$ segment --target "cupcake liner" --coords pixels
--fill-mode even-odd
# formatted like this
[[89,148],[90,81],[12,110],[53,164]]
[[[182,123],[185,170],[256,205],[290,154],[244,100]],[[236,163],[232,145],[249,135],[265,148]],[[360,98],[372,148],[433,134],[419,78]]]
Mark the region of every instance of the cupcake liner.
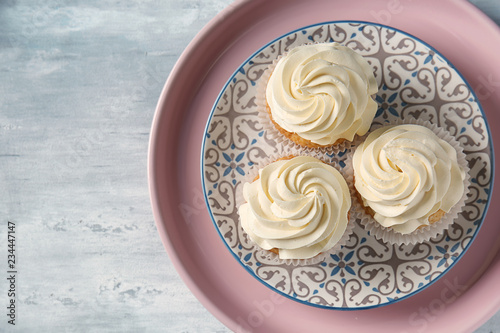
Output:
[[[351,208],[349,212],[349,219],[343,235],[339,241],[329,250],[320,253],[314,257],[305,259],[283,259],[277,254],[268,250],[263,249],[248,236],[241,226],[240,216],[238,214],[238,226],[248,237],[249,243],[254,245],[257,250],[255,255],[258,256],[260,261],[273,265],[290,265],[295,266],[312,265],[317,264],[323,261],[330,255],[334,254],[344,246],[349,240],[355,226],[355,217],[352,211],[352,207],[353,203],[351,201]],[[314,157],[334,167],[342,173],[338,164],[326,159],[319,153],[307,154],[304,152],[298,152],[294,153],[284,153],[272,155],[265,158],[260,162],[251,168],[242,181],[243,184],[247,182],[252,183],[259,174],[259,170],[264,167],[281,158],[287,157],[292,155],[297,156],[307,156]],[[236,195],[236,203],[238,207],[245,203],[243,196],[243,186],[241,186],[241,190]],[[347,184],[352,183],[352,173],[350,173],[351,181],[346,180]]]
[[256,102],[259,121],[268,134],[270,138],[289,151],[298,152],[303,151],[307,153],[320,153],[332,155],[333,154],[337,154],[344,151],[352,146],[352,142],[346,140],[339,144],[326,147],[314,148],[302,146],[286,137],[281,133],[279,131],[272,122],[267,109],[266,92],[267,84],[271,75],[280,59],[286,55],[286,52],[272,62],[262,75],[256,84]]
[[[353,209],[354,214],[364,228],[375,238],[391,244],[415,244],[424,242],[443,234],[454,222],[465,205],[469,191],[470,179],[468,162],[461,146],[459,142],[444,129],[433,124],[416,119],[406,120],[398,120],[383,126],[395,125],[412,124],[421,125],[433,131],[437,136],[450,144],[457,151],[457,162],[462,167],[465,172],[464,187],[464,193],[458,202],[438,221],[427,226],[420,228],[409,234],[401,234],[389,228],[381,226],[371,215],[366,212],[365,208],[358,198],[357,192],[354,192],[353,199]],[[349,154],[345,163],[350,166],[353,176],[353,170],[352,161],[354,149]],[[372,130],[364,137],[355,142],[356,148],[361,143]]]

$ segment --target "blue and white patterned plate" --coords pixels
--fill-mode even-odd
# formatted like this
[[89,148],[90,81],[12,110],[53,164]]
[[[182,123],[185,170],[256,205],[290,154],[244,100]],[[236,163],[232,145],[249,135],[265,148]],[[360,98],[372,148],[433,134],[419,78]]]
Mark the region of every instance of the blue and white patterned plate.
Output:
[[[288,33],[260,49],[237,69],[220,94],[209,117],[203,142],[201,163],[202,183],[209,212],[222,240],[238,261],[261,282],[280,293],[302,303],[329,309],[364,309],[392,303],[406,298],[425,288],[448,271],[465,252],[479,230],[489,202],[489,194],[492,187],[493,153],[489,130],[482,110],[472,90],[457,70],[433,48],[412,36],[392,28],[365,22],[330,22],[311,26]],[[331,255],[323,263],[299,266],[274,264],[259,256],[257,248],[251,244],[239,224],[236,202],[237,193],[242,190],[242,182],[248,170],[271,154],[281,153],[281,147],[266,134],[258,120],[255,98],[256,82],[274,59],[295,46],[307,43],[334,41],[348,46],[365,57],[373,68],[379,87],[376,99],[379,106],[373,126],[395,121],[417,119],[427,121],[445,129],[463,145],[470,168],[471,184],[465,207],[451,228],[442,235],[421,244],[396,246],[377,241],[358,222],[348,243],[335,255]],[[330,156],[342,164],[346,154]]]

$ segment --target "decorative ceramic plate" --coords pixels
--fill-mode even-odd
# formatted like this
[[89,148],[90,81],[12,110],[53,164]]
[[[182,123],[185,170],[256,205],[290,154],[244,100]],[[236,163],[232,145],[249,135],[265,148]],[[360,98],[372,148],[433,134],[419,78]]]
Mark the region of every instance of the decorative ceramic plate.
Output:
[[[223,241],[234,256],[252,275],[275,291],[302,303],[330,309],[364,309],[392,303],[415,294],[446,273],[465,252],[479,229],[489,202],[492,174],[492,152],[489,129],[474,93],[457,70],[433,48],[414,37],[389,27],[363,22],[331,22],[311,26],[288,33],[260,49],[237,69],[219,95],[208,121],[202,149],[202,179],[205,197],[210,215]],[[379,88],[376,98],[379,107],[372,126],[378,126],[400,120],[420,119],[444,128],[462,144],[470,167],[471,184],[465,208],[448,231],[427,242],[415,245],[389,245],[377,240],[357,221],[354,232],[349,241],[336,255],[331,255],[322,263],[299,266],[272,263],[259,254],[259,249],[251,243],[239,224],[236,200],[237,192],[242,190],[242,182],[249,169],[256,166],[269,155],[280,153],[283,148],[268,137],[258,120],[255,101],[256,82],[270,63],[289,49],[305,43],[333,41],[348,46],[365,57],[373,68]],[[330,157],[343,165],[346,152]]]

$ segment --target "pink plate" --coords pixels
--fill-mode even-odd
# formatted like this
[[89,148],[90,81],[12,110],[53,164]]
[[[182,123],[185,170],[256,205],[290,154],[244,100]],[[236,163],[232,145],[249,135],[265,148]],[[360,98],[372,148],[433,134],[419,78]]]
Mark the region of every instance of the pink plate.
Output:
[[[329,0],[249,0],[235,3],[217,16],[195,39],[186,50],[169,77],[159,101],[152,129],[149,156],[149,181],[153,209],[158,229],[168,253],[185,282],[206,308],[232,330],[238,332],[306,332],[316,330],[330,331],[336,327],[348,327],[351,332],[378,331],[403,332],[468,332],[477,328],[500,308],[498,289],[500,285],[500,224],[495,222],[500,210],[499,205],[492,205],[474,243],[458,263],[441,279],[420,293],[398,303],[379,308],[347,312],[310,307],[285,298],[270,290],[255,279],[234,259],[221,241],[206,210],[200,179],[200,153],[205,124],[217,96],[230,76],[251,54],[269,41],[295,29],[321,22],[339,20],[361,20],[389,25],[414,35],[435,47],[456,66],[476,92],[487,116],[496,148],[500,146],[496,133],[500,128],[499,114],[495,111],[500,105],[500,70],[497,59],[500,48],[500,32],[497,26],[466,1],[451,0],[435,1],[430,0],[389,2],[382,0],[335,1]],[[493,204],[497,195],[498,183],[494,185]]]

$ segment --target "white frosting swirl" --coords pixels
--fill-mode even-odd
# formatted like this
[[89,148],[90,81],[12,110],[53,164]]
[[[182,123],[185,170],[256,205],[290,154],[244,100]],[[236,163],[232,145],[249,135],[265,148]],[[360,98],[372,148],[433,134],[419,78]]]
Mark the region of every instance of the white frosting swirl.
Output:
[[339,139],[346,139],[352,141],[355,134],[363,135],[368,131],[377,109],[377,104],[370,96],[379,90],[371,67],[363,57],[349,48],[336,43],[324,43],[322,44],[304,45],[294,48],[279,60],[269,80],[266,91],[266,98],[274,121],[285,130],[292,133],[296,133],[303,138],[322,146],[332,145]]
[[348,222],[348,214],[351,204],[349,189],[343,177],[335,168],[312,157],[299,156],[288,160],[279,160],[265,167],[259,171],[259,178],[253,182],[244,184],[243,193],[246,203],[239,207],[240,220],[243,228],[254,242],[264,249],[269,250],[277,247],[280,259],[305,259],[313,257],[321,252],[331,249],[342,237]]
[[365,207],[370,207],[374,213],[374,219],[382,225],[402,234],[409,234],[421,226],[430,225],[429,217],[440,210],[447,212],[460,200],[465,190],[464,185],[465,173],[463,169],[457,162],[457,152],[449,143],[441,139],[428,128],[418,125],[400,125],[382,127],[372,132],[356,150],[353,157],[353,165],[356,189],[361,196]]

